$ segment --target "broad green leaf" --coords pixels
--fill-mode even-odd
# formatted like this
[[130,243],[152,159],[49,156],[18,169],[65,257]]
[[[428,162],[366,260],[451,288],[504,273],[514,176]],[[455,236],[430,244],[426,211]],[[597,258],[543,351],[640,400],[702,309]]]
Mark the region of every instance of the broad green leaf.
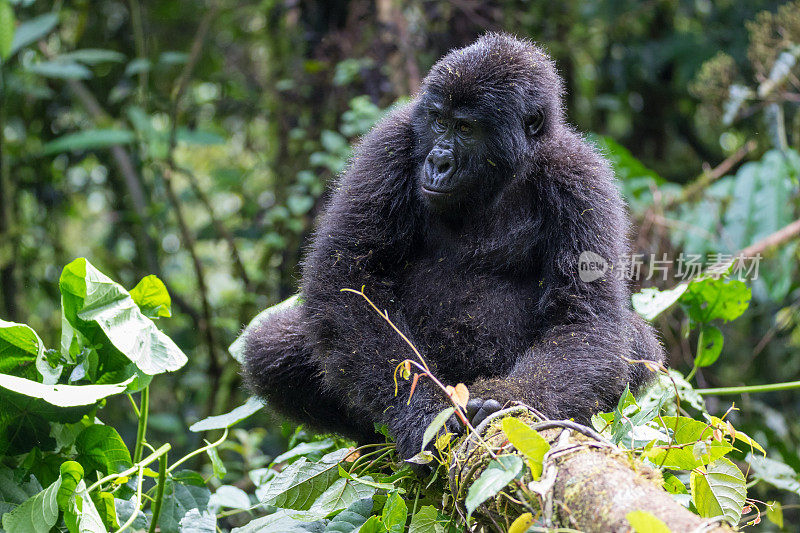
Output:
[[61,373],[63,366],[51,367],[45,355],[45,345],[33,329],[26,325],[7,321],[0,319],[0,373],[9,374],[34,380],[36,374],[28,370],[31,366],[30,362],[35,361],[35,366],[42,378],[42,382],[46,385],[51,385],[56,383]]
[[72,461],[66,461],[60,467],[60,475],[61,481],[57,495],[57,501],[60,509],[65,510],[68,506],[69,500],[73,495],[78,485],[84,478],[84,469],[78,462]]
[[709,518],[722,515],[732,525],[736,525],[740,519],[746,498],[746,481],[744,476],[737,466],[726,458],[721,458],[705,467],[692,471],[690,481],[692,499],[699,514],[704,517]]
[[484,502],[490,498],[495,496],[498,492],[506,487],[522,470],[523,462],[519,456],[513,455],[503,455],[492,461],[489,464],[476,481],[470,487],[465,502],[469,518],[474,510]]
[[365,523],[371,514],[374,500],[370,497],[358,500],[354,502],[346,509],[340,513],[328,523],[324,530],[324,533],[353,533]]
[[670,533],[669,527],[661,520],[651,513],[646,511],[637,510],[626,514],[626,518],[636,533]]
[[186,515],[193,510],[203,511],[207,509],[211,494],[202,476],[195,472],[185,470],[174,474],[166,480],[162,512],[159,522],[161,533],[182,533],[181,522]]
[[434,506],[428,505],[420,508],[412,518],[409,530],[409,533],[445,533],[445,528],[444,524],[448,519],[442,516]]
[[310,461],[314,461],[323,455],[324,452],[334,447],[335,443],[334,438],[327,438],[321,440],[309,442],[303,442],[273,459],[272,464],[276,465],[285,462],[289,462],[300,457],[307,457]]
[[130,452],[117,431],[113,427],[99,424],[95,424],[86,428],[78,435],[75,444],[78,455],[78,460],[87,472],[99,471],[103,475],[118,473],[131,467],[132,463]]
[[0,0],[0,60],[4,61],[9,57],[16,29],[16,20],[14,12],[8,0]]
[[706,323],[716,319],[721,319],[727,322],[738,318],[748,307],[751,296],[751,292],[744,282],[731,279],[707,277],[693,280],[680,298],[680,302],[687,307],[688,314],[695,323]]
[[64,135],[56,139],[45,144],[42,148],[42,155],[48,155],[63,152],[71,151],[96,149],[125,144],[129,144],[135,141],[135,136],[131,131],[119,129],[92,129]]
[[189,430],[193,432],[199,432],[211,430],[228,428],[245,419],[261,409],[264,405],[262,401],[256,397],[252,396],[242,405],[225,414],[212,416],[199,421],[190,426]]
[[373,487],[372,488],[390,491],[398,491],[403,492],[403,489],[399,489],[391,483],[382,483],[373,481],[370,476],[360,477],[352,475],[343,468],[341,464],[339,464],[338,471],[340,477]]
[[99,271],[84,258],[78,258],[64,268],[59,283],[62,296],[62,350],[69,347],[73,339],[75,330],[99,343],[106,339],[122,354],[135,364],[145,374],[152,375],[181,368],[187,362],[187,357],[170,338],[160,331],[150,319],[143,315],[134,301],[126,290]]
[[209,502],[209,507],[215,508],[244,509],[249,509],[252,505],[249,496],[241,489],[237,487],[229,485],[221,485],[211,496]]
[[148,275],[141,280],[130,292],[132,298],[146,316],[150,318],[171,317],[171,298],[164,283],[155,275]]
[[688,283],[681,283],[673,288],[666,290],[659,290],[655,288],[644,288],[638,293],[632,295],[632,304],[635,311],[646,320],[651,321],[659,315],[677,302],[688,287]]
[[780,489],[790,491],[800,495],[800,477],[794,469],[788,465],[778,460],[762,457],[752,454],[748,454],[746,460],[752,468],[751,475],[755,478],[766,482]]
[[87,490],[84,478],[84,471],[80,464],[74,461],[67,461],[61,465],[60,472],[61,484],[57,497],[59,507],[63,513],[64,520],[70,532],[89,533],[106,533],[107,531],[100,514]]
[[714,363],[718,358],[721,353],[723,347],[724,339],[722,332],[716,326],[706,325],[701,328],[697,353],[695,360],[695,365],[699,367],[705,367]]
[[229,346],[228,351],[235,360],[242,364],[244,357],[245,339],[248,334],[259,327],[263,323],[273,315],[282,311],[302,304],[302,298],[300,294],[295,295],[281,302],[262,311],[251,320],[245,328],[240,336]]
[[92,77],[92,72],[82,64],[73,62],[51,61],[42,61],[40,62],[31,64],[24,67],[30,72],[45,77],[49,78],[78,80],[89,79]]
[[407,505],[399,493],[395,492],[388,495],[387,500],[384,506],[381,517],[381,521],[390,533],[404,533],[408,514]]
[[46,385],[22,378],[0,374],[0,387],[29,397],[41,399],[53,405],[61,407],[69,407],[91,405],[103,398],[126,391],[127,385],[133,381],[133,377],[121,383],[106,385]]
[[442,427],[444,427],[448,419],[455,413],[455,407],[450,407],[445,409],[435,416],[424,432],[421,446],[421,450],[425,450],[427,446],[439,432]]
[[114,503],[114,498],[111,493],[101,491],[91,493],[91,497],[100,516],[106,528],[114,531],[118,529],[120,525],[119,524]]
[[62,54],[57,57],[57,60],[78,62],[90,65],[113,62],[117,63],[125,61],[125,55],[115,51],[106,49],[81,49]]
[[688,494],[686,487],[682,481],[678,477],[671,473],[666,471],[662,471],[663,483],[663,488],[671,494]]
[[542,472],[542,465],[544,456],[550,448],[549,444],[539,433],[517,418],[512,417],[508,417],[502,420],[502,428],[510,443],[528,459],[528,464],[534,480],[538,480]]
[[310,463],[304,457],[290,465],[271,480],[264,489],[262,503],[295,510],[308,510],[319,496],[323,494],[339,477],[338,470],[338,464],[352,451],[347,449],[340,449],[326,455],[319,462]]
[[323,533],[328,522],[327,520],[315,520],[310,522],[302,519],[293,518],[295,511],[284,509],[280,509],[276,512],[264,517],[259,518],[250,522],[245,526],[233,529],[230,533]]
[[61,483],[60,478],[45,489],[27,500],[10,512],[3,514],[2,519],[2,526],[5,531],[16,533],[48,533],[55,524],[59,515],[57,496]]
[[[720,441],[712,439],[713,430],[708,424],[686,417],[679,417],[665,416],[658,419],[664,429],[671,433],[672,437],[670,441],[660,441],[673,447],[668,448],[650,447],[641,454],[655,464],[661,467],[685,470],[690,470],[713,462],[722,457],[733,449],[732,445],[724,440]],[[696,444],[702,442],[701,447]]]
[[190,509],[181,520],[179,526],[181,533],[216,533],[217,529],[216,516],[207,510],[201,512],[199,509]]
[[378,516],[371,516],[361,527],[358,531],[358,533],[388,533],[388,529],[386,527],[382,522]]
[[[371,499],[377,490],[370,486],[348,479],[340,479],[337,480],[316,499],[307,512],[307,519],[311,520],[325,517],[335,512],[340,511],[345,509],[354,503],[365,498]],[[368,480],[372,479],[368,476]]]
[[58,13],[47,13],[21,23],[16,29],[8,56],[10,57],[24,47],[35,42],[44,37],[54,29],[58,22]]

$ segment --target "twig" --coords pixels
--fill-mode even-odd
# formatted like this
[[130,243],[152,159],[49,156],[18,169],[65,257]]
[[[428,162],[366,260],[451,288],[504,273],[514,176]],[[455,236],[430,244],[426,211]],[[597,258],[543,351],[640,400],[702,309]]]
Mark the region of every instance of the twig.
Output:
[[741,250],[737,255],[747,257],[752,257],[765,252],[770,249],[778,246],[800,235],[800,218],[761,240]]

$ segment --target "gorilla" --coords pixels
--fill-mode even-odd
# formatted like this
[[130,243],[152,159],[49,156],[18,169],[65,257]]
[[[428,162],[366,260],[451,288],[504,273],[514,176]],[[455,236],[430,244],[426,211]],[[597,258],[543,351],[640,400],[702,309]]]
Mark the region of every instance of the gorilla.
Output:
[[375,423],[387,425],[404,459],[419,453],[423,432],[438,412],[451,405],[446,395],[427,378],[421,378],[409,402],[410,383],[401,379],[397,396],[392,373],[402,360],[415,357],[407,344],[361,296],[341,289],[363,290],[419,350],[436,377],[445,384],[466,383],[472,397],[468,412],[475,422],[509,402],[522,401],[550,417],[587,423],[593,413],[613,409],[627,385],[634,393],[646,383],[649,372],[638,360],[663,361],[663,350],[650,326],[631,310],[629,287],[618,275],[583,282],[579,274],[579,256],[590,251],[611,263],[628,251],[629,220],[607,160],[566,122],[561,101],[563,87],[552,60],[536,45],[509,35],[490,33],[465,48],[452,51],[434,65],[414,100],[385,117],[361,142],[321,216],[302,270],[302,304],[274,314],[245,337],[244,378],[250,389],[280,413],[322,431],[339,433],[362,442],[376,441]]

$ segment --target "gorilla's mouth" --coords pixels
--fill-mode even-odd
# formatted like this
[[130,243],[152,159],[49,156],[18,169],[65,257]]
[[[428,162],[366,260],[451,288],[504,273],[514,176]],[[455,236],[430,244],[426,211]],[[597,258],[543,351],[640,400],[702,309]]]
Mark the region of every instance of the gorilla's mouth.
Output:
[[434,188],[426,185],[422,185],[421,187],[424,193],[429,196],[435,198],[440,198],[452,195],[456,188]]

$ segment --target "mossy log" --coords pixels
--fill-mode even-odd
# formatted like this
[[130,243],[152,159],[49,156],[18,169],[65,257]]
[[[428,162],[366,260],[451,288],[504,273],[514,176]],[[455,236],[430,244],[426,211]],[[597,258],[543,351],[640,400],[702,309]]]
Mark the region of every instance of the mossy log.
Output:
[[501,419],[512,414],[536,429],[552,446],[544,456],[542,476],[535,482],[529,476],[513,481],[495,497],[483,503],[473,514],[479,525],[477,530],[506,532],[517,517],[530,512],[540,532],[545,528],[564,528],[588,532],[630,532],[634,530],[626,517],[632,511],[645,511],[657,517],[673,532],[733,532],[730,526],[714,519],[705,519],[691,512],[664,490],[661,473],[638,460],[631,453],[613,445],[591,429],[569,421],[541,420],[527,406],[517,406],[494,414],[476,429],[483,439],[477,439],[474,434],[460,442],[450,455],[449,488],[453,498],[450,502],[462,516],[466,516],[467,487],[475,481],[492,458],[489,449],[496,454],[518,453],[509,442],[501,428]]

